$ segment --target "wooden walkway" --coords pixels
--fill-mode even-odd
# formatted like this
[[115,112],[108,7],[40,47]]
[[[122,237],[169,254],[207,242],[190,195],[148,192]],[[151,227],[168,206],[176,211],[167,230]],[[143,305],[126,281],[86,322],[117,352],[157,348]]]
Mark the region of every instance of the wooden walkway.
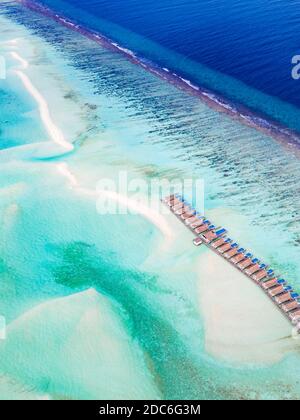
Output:
[[214,226],[211,222],[201,215],[179,195],[175,194],[168,197],[162,201],[169,207],[171,211],[196,237],[194,241],[195,246],[205,245],[228,262],[254,282],[269,296],[277,307],[292,323],[297,329],[300,334],[300,297],[286,281],[275,274],[274,271],[264,264],[257,258],[229,238],[228,239],[226,229]]

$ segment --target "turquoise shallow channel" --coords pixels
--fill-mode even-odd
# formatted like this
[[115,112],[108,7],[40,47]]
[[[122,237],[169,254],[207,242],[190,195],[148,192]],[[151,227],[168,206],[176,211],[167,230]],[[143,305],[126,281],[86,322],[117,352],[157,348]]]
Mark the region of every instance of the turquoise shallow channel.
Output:
[[229,230],[235,240],[266,262],[300,293],[300,233],[299,216],[300,162],[297,150],[208,106],[198,98],[157,77],[119,54],[64,26],[15,2],[3,1],[0,6],[0,55],[6,59],[7,76],[0,85],[0,314],[6,320],[6,339],[0,339],[0,399],[300,399],[300,339],[293,335],[292,326],[261,291],[244,276],[209,250],[192,246],[193,236],[170,214],[158,214],[130,200],[131,214],[99,215],[99,199],[125,204],[121,198],[97,191],[97,183],[105,178],[116,181],[125,170],[130,181],[140,177],[148,182],[157,177],[185,179],[191,177],[205,180],[205,214]]

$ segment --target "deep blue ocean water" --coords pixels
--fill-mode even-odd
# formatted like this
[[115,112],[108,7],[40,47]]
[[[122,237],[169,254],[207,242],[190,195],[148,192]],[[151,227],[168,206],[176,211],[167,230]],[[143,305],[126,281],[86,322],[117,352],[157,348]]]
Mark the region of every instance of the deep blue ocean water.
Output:
[[[293,109],[289,109],[282,101],[300,107],[300,80],[294,80],[291,75],[293,65],[291,61],[293,56],[300,53],[300,0],[163,0],[156,2],[149,0],[73,0],[43,0],[39,1],[87,26],[113,38],[123,45],[162,66],[167,66],[201,86],[209,88],[236,102],[240,103],[271,117],[290,127],[300,131],[297,115]],[[261,92],[271,96],[268,98],[260,95]],[[172,57],[172,53],[178,53],[182,56]],[[231,76],[231,79],[223,79],[223,75]],[[169,50],[159,50],[160,46]],[[242,81],[246,86],[240,85]]]

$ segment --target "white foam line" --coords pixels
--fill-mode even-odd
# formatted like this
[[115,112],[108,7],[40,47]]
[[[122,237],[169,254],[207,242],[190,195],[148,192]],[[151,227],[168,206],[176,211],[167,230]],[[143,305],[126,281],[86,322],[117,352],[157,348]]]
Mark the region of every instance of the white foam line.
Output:
[[10,40],[2,41],[1,40],[0,45],[7,45],[7,44],[11,45],[15,45],[17,44],[19,40],[17,39],[12,39]]
[[195,90],[199,90],[198,91],[200,90],[198,86],[195,85],[188,80],[180,77],[181,80],[189,86]]
[[101,194],[115,201],[133,211],[137,213],[142,215],[157,227],[164,235],[172,238],[173,234],[169,226],[166,222],[164,218],[156,211],[146,206],[116,192],[103,190],[98,190],[97,195]]
[[72,187],[79,187],[79,184],[76,178],[70,171],[66,163],[61,163],[56,165],[58,170],[62,175],[68,179]]
[[68,167],[67,163],[61,163],[56,165],[58,170],[63,176],[67,178],[70,183],[72,187],[76,188],[80,193],[97,198],[97,197],[104,196],[137,213],[144,217],[157,227],[166,238],[170,239],[174,237],[174,234],[169,225],[162,215],[157,211],[152,209],[147,206],[133,200],[125,196],[113,191],[101,190],[94,191],[86,188],[82,188],[76,178],[71,172]]
[[[40,116],[43,123],[49,135],[53,142],[61,146],[67,151],[72,151],[74,148],[74,146],[65,140],[63,134],[60,129],[56,126],[52,120],[47,102],[37,89],[33,84],[30,79],[23,71],[19,70],[15,70],[15,74],[19,77],[23,84],[25,88],[38,104]],[[29,63],[16,52],[11,52],[11,56],[16,60],[19,61],[22,67],[22,70],[26,70],[29,66]]]

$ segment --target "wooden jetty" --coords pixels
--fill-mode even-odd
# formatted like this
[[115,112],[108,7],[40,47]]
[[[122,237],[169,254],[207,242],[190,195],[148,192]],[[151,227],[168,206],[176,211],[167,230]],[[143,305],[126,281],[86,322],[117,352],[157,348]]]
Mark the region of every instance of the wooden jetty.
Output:
[[278,276],[265,264],[241,247],[231,239],[227,237],[227,230],[223,228],[218,228],[203,216],[198,213],[184,198],[177,194],[173,194],[164,199],[163,201],[177,217],[196,237],[193,242],[195,246],[205,245],[226,260],[259,286],[264,292],[273,301],[276,306],[292,323],[300,334],[300,297],[286,281]]

